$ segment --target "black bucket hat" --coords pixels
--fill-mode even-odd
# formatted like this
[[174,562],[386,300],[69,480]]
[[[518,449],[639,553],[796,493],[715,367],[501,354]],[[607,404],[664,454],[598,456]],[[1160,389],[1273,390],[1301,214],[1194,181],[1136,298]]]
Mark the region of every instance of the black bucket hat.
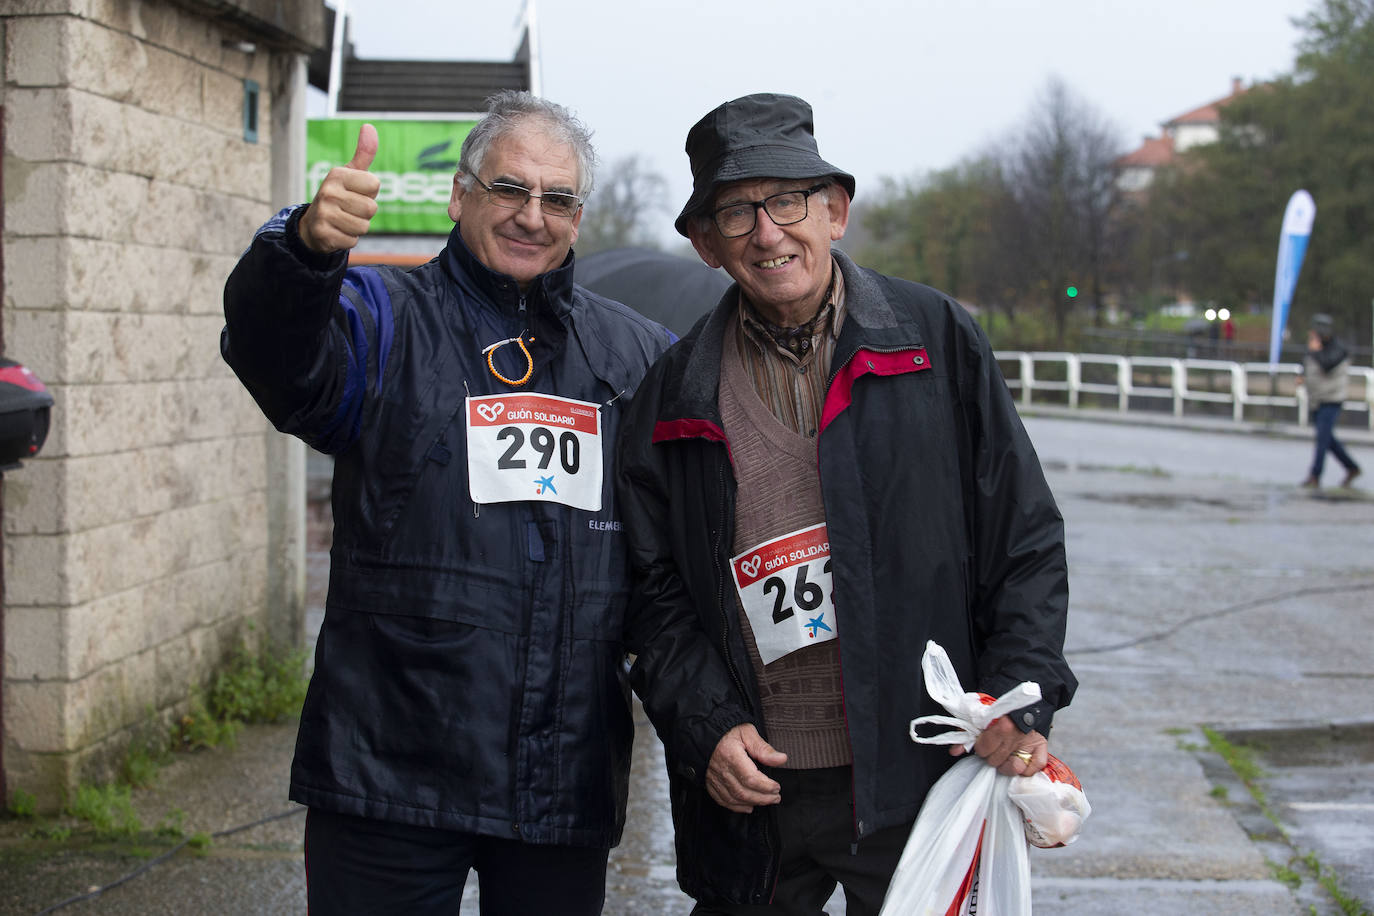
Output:
[[797,179],[831,177],[837,180],[852,200],[855,192],[854,177],[828,163],[819,156],[814,134],[812,110],[808,103],[794,96],[759,92],[722,104],[697,122],[688,133],[685,147],[693,174],[693,192],[673,225],[685,237],[688,219],[707,206],[720,186],[733,181],[763,178]]

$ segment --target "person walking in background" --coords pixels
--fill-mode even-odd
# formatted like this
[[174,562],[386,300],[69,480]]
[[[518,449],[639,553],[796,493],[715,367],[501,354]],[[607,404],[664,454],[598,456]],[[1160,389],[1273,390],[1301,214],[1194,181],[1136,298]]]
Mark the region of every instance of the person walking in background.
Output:
[[332,494],[334,529],[328,597],[291,771],[289,798],[306,805],[305,856],[309,910],[315,916],[367,913],[456,914],[470,868],[478,873],[483,914],[600,914],[609,849],[619,842],[625,822],[632,728],[621,628],[628,595],[626,553],[609,460],[628,396],[672,338],[661,326],[574,284],[574,243],[596,161],[587,130],[563,107],[523,92],[500,92],[463,143],[448,212],[456,224],[441,255],[419,268],[349,267],[349,254],[376,214],[379,179],[368,172],[379,142],[373,125],[363,125],[353,160],[330,171],[310,204],[285,210],[261,228],[226,283],[222,354],[274,426],[336,457]]
[[1318,313],[1313,316],[1307,340],[1307,349],[1301,381],[1306,387],[1315,431],[1315,450],[1309,474],[1301,485],[1306,488],[1319,488],[1328,450],[1347,471],[1340,487],[1350,487],[1362,470],[1335,435],[1335,428],[1346,394],[1350,359],[1347,351],[1334,337],[1334,324],[1330,315]]

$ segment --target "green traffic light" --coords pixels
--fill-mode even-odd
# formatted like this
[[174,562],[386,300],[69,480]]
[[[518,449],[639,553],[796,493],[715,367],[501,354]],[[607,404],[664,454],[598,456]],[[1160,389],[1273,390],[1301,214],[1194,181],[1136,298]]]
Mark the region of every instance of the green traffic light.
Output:
[[1078,294],[1078,288],[1074,286],[1070,286],[1066,288],[1066,293],[1069,298],[1075,298]]

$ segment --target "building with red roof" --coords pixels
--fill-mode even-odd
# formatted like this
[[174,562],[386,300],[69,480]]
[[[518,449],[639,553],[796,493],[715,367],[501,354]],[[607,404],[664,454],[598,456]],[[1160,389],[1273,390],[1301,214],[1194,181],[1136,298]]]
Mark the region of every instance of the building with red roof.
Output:
[[1149,187],[1157,169],[1173,164],[1179,155],[1192,148],[1216,142],[1220,135],[1221,110],[1236,99],[1250,91],[1239,77],[1233,77],[1231,93],[1161,123],[1162,135],[1158,137],[1145,137],[1137,149],[1118,158],[1114,163],[1118,171],[1117,186],[1124,192],[1140,192]]

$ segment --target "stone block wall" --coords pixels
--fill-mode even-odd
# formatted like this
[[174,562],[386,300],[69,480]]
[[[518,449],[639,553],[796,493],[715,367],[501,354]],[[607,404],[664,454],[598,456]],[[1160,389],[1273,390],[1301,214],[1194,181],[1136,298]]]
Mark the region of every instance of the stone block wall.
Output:
[[[5,355],[31,367],[55,397],[52,428],[41,455],[3,478],[4,602],[3,763],[6,786],[32,792],[49,808],[78,783],[112,778],[132,737],[184,710],[193,687],[204,683],[243,641],[260,641],[276,613],[299,614],[304,576],[281,575],[281,536],[273,483],[284,451],[218,353],[224,281],[254,230],[274,210],[273,89],[298,70],[299,50],[251,40],[251,15],[224,16],[226,4],[140,0],[11,0],[0,7],[4,119],[3,324]],[[257,143],[243,138],[244,80],[260,87]]]

